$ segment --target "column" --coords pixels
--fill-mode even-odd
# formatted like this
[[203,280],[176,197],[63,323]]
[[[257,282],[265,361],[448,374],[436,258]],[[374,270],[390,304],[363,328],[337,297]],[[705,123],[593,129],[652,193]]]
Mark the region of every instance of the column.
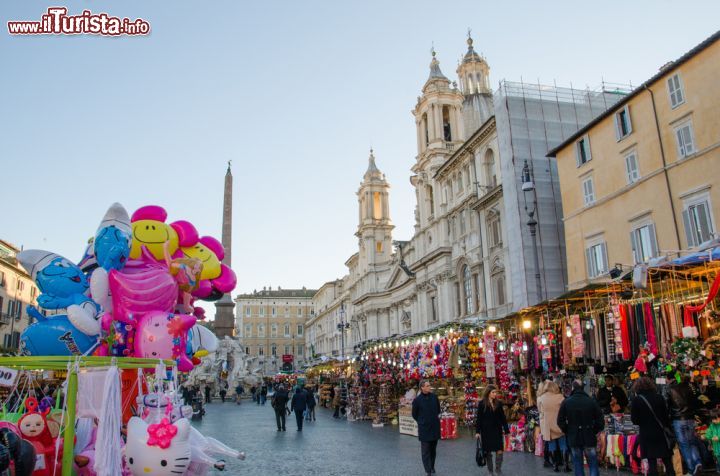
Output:
[[457,128],[458,138],[457,140],[461,141],[465,141],[466,137],[464,127],[464,122],[462,119],[461,109],[462,108],[458,107],[453,108],[455,121]]
[[438,103],[434,108],[435,115],[436,137],[442,141],[444,141],[443,132],[442,106]]
[[422,119],[418,120],[420,121],[416,121],[417,150],[419,154],[423,152],[424,148],[423,140],[421,136],[422,136]]
[[428,124],[428,137],[430,144],[434,141],[436,137],[436,129],[435,125],[436,121],[434,104],[430,104],[426,113]]

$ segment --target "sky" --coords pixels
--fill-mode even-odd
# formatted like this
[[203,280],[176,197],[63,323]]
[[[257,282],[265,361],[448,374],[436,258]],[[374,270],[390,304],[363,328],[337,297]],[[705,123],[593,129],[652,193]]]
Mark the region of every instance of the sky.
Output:
[[[379,1],[150,1],[146,0],[45,2],[31,0],[4,0],[0,9],[0,149],[0,238],[25,248],[42,248],[77,261],[109,205],[119,201],[131,212],[147,203],[164,206],[171,221],[183,219],[193,222],[201,234],[221,237],[223,181],[228,160],[232,161],[234,203],[232,265],[239,279],[235,293],[270,287],[314,289],[346,274],[345,260],[357,250],[357,192],[372,146],[378,165],[391,185],[390,207],[395,239],[409,239],[413,234],[415,195],[409,180],[416,153],[415,122],[410,112],[428,75],[433,46],[445,75],[456,80],[455,69],[466,48],[467,29],[471,27],[476,49],[488,59],[493,89],[503,79],[596,88],[602,81],[638,85],[718,29],[720,2],[621,1],[591,2]],[[10,36],[6,21],[38,20],[49,6],[66,6],[72,15],[86,9],[150,22],[151,34],[137,37],[61,36]]]

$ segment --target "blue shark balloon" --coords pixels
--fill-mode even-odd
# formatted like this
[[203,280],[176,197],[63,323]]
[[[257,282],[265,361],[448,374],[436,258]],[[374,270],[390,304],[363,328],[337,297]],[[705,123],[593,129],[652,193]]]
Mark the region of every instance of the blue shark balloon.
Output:
[[62,314],[46,317],[34,310],[28,309],[28,313],[38,320],[24,330],[20,337],[22,354],[27,355],[59,356],[82,355],[90,352],[98,343],[98,336],[89,336],[77,329],[70,321],[67,315]]

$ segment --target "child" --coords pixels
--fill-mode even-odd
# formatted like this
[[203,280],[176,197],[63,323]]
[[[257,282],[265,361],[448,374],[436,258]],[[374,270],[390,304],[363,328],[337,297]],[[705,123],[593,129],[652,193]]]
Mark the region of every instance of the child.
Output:
[[716,468],[720,468],[718,465],[720,453],[720,410],[715,410],[711,412],[712,422],[709,426],[705,434],[704,438],[711,443],[711,446],[716,465]]

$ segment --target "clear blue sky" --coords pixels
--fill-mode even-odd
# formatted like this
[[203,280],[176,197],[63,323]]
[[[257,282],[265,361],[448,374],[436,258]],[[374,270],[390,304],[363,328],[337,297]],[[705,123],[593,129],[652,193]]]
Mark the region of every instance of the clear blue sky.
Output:
[[[77,260],[108,205],[118,200],[131,212],[143,204],[162,204],[171,218],[193,221],[203,234],[220,235],[223,179],[227,160],[232,160],[235,180],[233,266],[239,277],[237,293],[267,286],[315,287],[345,274],[344,261],[356,250],[357,188],[367,165],[368,148],[374,146],[378,165],[392,185],[391,206],[396,238],[407,239],[412,235],[414,194],[408,179],[416,151],[414,122],[410,113],[427,75],[433,41],[444,73],[453,79],[458,60],[466,50],[466,28],[472,28],[476,49],[484,53],[490,65],[492,85],[502,79],[596,86],[600,81],[641,83],[668,61],[678,57],[718,29],[720,2],[612,1],[603,3],[556,1],[551,2],[325,1],[190,2],[186,1],[49,2],[5,0],[1,7],[0,62],[0,162],[2,166],[0,238],[28,248],[45,248]],[[76,15],[83,9],[148,20],[153,31],[148,37],[9,37],[5,25],[8,20],[37,20],[49,5],[65,5]]]

